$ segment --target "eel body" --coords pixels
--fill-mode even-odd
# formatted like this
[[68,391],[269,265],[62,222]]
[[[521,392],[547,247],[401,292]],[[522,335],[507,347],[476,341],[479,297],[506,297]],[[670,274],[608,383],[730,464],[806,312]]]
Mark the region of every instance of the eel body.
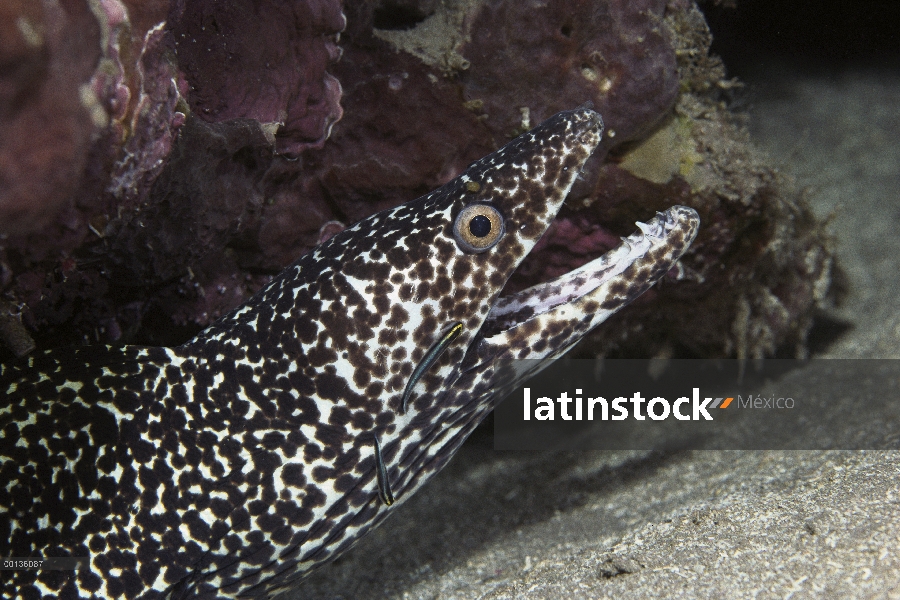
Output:
[[[601,117],[587,107],[560,113],[471,166],[463,174],[428,195],[360,221],[303,256],[247,302],[179,348],[95,347],[48,351],[2,367],[0,383],[0,557],[90,556],[90,568],[68,571],[5,571],[0,596],[30,598],[197,598],[270,597],[295,585],[306,573],[351,547],[445,464],[505,391],[579,341],[587,332],[644,291],[671,268],[693,239],[700,221],[692,209],[677,206],[658,214],[611,252],[555,280],[503,298],[500,293],[510,275],[546,231],[603,132]],[[501,364],[531,364],[513,373]]]

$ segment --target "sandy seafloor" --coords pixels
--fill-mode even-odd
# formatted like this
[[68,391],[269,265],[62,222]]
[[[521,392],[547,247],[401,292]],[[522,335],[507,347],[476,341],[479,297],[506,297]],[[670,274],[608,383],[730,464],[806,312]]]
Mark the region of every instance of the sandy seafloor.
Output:
[[[448,467],[345,556],[315,574],[287,598],[900,598],[900,451],[698,451],[668,453],[494,453],[490,433],[480,429]],[[818,357],[898,358],[900,347],[900,70],[851,69],[817,74],[801,68],[785,68],[750,82],[751,133],[780,169],[809,190],[810,200],[820,218],[832,214],[837,257],[846,273],[846,298],[828,317],[847,326],[824,331],[828,344],[819,344]],[[833,381],[827,385],[845,397],[857,396],[861,406],[870,399],[862,387]],[[897,410],[872,425],[900,429],[900,396],[895,385],[884,393],[896,399]],[[801,384],[821,372],[811,369],[788,374]]]

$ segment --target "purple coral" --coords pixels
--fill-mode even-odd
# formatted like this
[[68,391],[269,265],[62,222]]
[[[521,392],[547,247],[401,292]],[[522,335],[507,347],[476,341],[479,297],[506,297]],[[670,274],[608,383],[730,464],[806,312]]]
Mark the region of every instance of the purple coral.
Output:
[[[705,224],[674,285],[664,283],[593,338],[590,352],[651,352],[677,344],[699,354],[764,354],[804,336],[817,295],[830,271],[830,256],[807,209],[784,193],[778,178],[753,155],[715,96],[724,71],[708,53],[709,36],[701,14],[690,0],[551,0],[536,6],[507,1],[452,5],[426,0],[349,2],[345,19],[338,0],[252,2],[100,0],[68,3],[65,9],[27,3],[2,23],[0,54],[6,64],[21,65],[0,75],[0,287],[40,346],[93,341],[177,344],[246,298],[279,269],[344,225],[427,192],[455,176],[467,165],[553,113],[591,100],[605,119],[608,135],[538,250],[509,283],[515,289],[585,263],[633,230],[633,222],[675,202],[693,205]],[[820,257],[808,273],[794,263],[809,253]],[[789,249],[775,262],[765,248],[774,243]],[[658,165],[649,171],[634,166],[637,154]],[[671,143],[654,146],[658,132]],[[439,25],[446,36],[425,35]]]
[[605,150],[646,133],[672,108],[678,91],[679,81],[671,31],[662,25],[667,2],[663,0],[611,1],[552,0],[539,3],[526,3],[510,1],[482,3],[466,18],[469,24],[468,39],[459,49],[470,65],[459,75],[467,101],[480,103],[488,124],[498,142],[561,111],[590,99],[604,119],[606,133],[601,148]]
[[[3,5],[0,21],[0,64],[5,65],[0,74],[0,232],[6,236],[25,236],[57,224],[55,235],[70,238],[67,230],[77,226],[77,215],[70,204],[80,185],[88,161],[94,134],[106,123],[107,115],[98,103],[89,82],[101,55],[101,30],[86,4],[65,7],[55,3],[13,3]],[[70,246],[74,243],[67,239],[62,243]]]
[[294,155],[307,148],[321,147],[335,122],[341,118],[341,84],[325,70],[340,57],[338,35],[347,25],[339,3],[327,0],[260,2],[244,0],[227,3],[177,0],[172,8],[170,29],[174,39],[179,66],[190,84],[189,102],[196,117],[211,123],[240,119],[253,119],[265,124],[277,124],[276,151]]

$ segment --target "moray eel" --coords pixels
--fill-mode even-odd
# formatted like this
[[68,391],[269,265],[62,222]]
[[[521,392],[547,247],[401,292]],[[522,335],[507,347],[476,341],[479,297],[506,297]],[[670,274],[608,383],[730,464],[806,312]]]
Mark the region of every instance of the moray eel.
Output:
[[673,265],[694,238],[699,222],[696,211],[678,206],[658,214],[610,253],[557,279],[502,298],[507,279],[547,229],[603,132],[602,118],[592,109],[586,107],[558,114],[467,168],[460,176],[426,196],[362,220],[301,257],[244,304],[180,347],[91,347],[50,351],[1,367],[0,557],[88,556],[91,568],[67,571],[5,571],[1,596],[29,598],[231,598],[241,595],[272,597],[349,548],[443,466],[506,390],[575,344],[591,329],[646,290]]

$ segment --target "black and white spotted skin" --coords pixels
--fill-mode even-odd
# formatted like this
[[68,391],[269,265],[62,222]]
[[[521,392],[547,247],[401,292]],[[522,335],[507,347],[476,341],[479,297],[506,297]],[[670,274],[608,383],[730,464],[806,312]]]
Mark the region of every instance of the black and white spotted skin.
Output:
[[658,215],[612,252],[556,280],[501,299],[504,283],[550,225],[586,159],[600,141],[603,123],[595,111],[583,108],[560,113],[467,169],[461,176],[422,198],[372,216],[348,228],[298,260],[246,303],[179,348],[85,348],[50,351],[1,368],[0,386],[0,556],[90,556],[91,568],[74,571],[8,571],[1,574],[3,598],[230,598],[238,595],[273,596],[349,547],[439,470],[506,390],[526,375],[502,366],[512,358],[554,359],[668,271],[693,239],[699,223],[695,211],[679,206]]

